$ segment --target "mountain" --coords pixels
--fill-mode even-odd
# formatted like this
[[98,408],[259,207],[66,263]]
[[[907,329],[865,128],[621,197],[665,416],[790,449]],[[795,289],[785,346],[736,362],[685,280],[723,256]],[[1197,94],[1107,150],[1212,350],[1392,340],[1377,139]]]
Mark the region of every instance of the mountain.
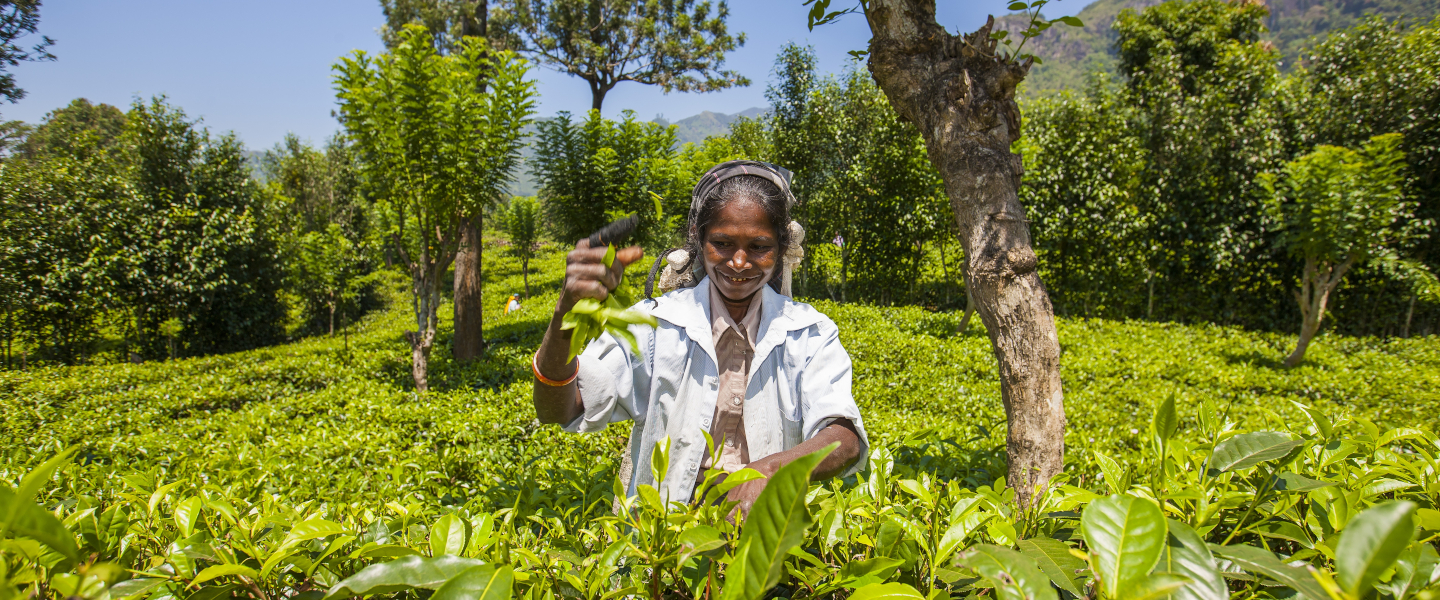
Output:
[[[768,112],[767,108],[753,107],[734,114],[717,113],[709,111],[704,111],[697,115],[692,116],[673,123],[677,128],[676,133],[677,139],[681,144],[688,143],[699,143],[708,137],[728,134],[730,125],[741,117],[756,118]],[[657,116],[654,121],[663,125],[672,124],[661,116]]]
[[[1097,71],[1115,73],[1117,61],[1114,46],[1116,35],[1112,27],[1117,15],[1125,9],[1140,10],[1158,4],[1161,0],[1098,0],[1088,5],[1076,15],[1084,22],[1084,28],[1056,25],[1027,42],[1025,50],[1041,58],[1043,62],[1032,67],[1025,84],[1025,94],[1084,87],[1087,73]],[[1329,32],[1350,27],[1372,13],[1389,19],[1400,18],[1429,20],[1440,12],[1440,0],[1273,0],[1267,3],[1270,9],[1265,39],[1275,45],[1282,58],[1281,69],[1287,71],[1300,60],[1302,53]],[[1012,14],[997,18],[996,30],[1021,31],[1028,25],[1021,14]]]

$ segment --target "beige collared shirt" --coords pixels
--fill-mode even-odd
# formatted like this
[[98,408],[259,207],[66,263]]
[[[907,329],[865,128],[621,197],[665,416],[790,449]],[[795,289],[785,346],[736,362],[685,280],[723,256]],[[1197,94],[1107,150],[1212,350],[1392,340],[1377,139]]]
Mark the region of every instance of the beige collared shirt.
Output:
[[[709,287],[712,335],[718,366],[718,391],[715,411],[710,432],[719,449],[719,460],[713,467],[729,472],[738,471],[750,462],[743,417],[751,363],[754,353],[754,344],[760,322],[763,294],[755,294],[740,322],[736,323],[725,305],[723,296],[712,283]],[[700,477],[711,466],[711,456],[706,456],[701,462]]]

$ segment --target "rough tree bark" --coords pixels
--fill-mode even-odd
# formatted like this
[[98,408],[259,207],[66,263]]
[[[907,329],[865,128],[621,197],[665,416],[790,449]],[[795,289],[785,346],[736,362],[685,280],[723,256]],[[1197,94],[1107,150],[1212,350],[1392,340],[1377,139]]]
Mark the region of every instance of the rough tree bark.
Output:
[[[476,214],[467,219],[461,235],[460,246],[455,262],[453,298],[454,334],[452,340],[452,355],[458,363],[477,359],[483,354],[485,347],[483,323],[482,268],[483,250],[482,236],[483,226],[483,214]],[[488,29],[488,0],[480,0],[476,5],[473,17],[464,19],[462,36],[486,38]],[[476,81],[479,88],[484,93],[486,85],[483,77]]]
[[1339,265],[1318,261],[1313,257],[1307,256],[1302,276],[1301,288],[1294,293],[1302,311],[1302,324],[1297,348],[1285,359],[1284,364],[1288,369],[1298,366],[1302,361],[1310,343],[1318,332],[1328,303],[1328,296],[1338,285],[1343,277],[1354,264],[1354,258],[1348,258]]
[[482,265],[483,251],[481,240],[481,217],[478,215],[468,220],[461,233],[460,247],[456,255],[453,297],[454,331],[452,342],[452,353],[455,360],[461,362],[475,360],[482,355],[485,345],[483,333]]
[[963,36],[950,35],[935,20],[935,0],[872,0],[865,14],[872,32],[868,67],[899,116],[915,124],[924,138],[930,160],[942,177],[953,208],[965,256],[966,273],[979,316],[986,327],[998,362],[1002,394],[1008,425],[1009,484],[1015,488],[1022,507],[1063,468],[1065,421],[1059,364],[1059,350],[1052,305],[1036,271],[1037,263],[1018,193],[1022,168],[1021,157],[1010,152],[1011,143],[1020,135],[1020,115],[1013,93],[1030,66],[1006,61],[995,55],[996,42],[990,39],[993,17],[977,32]]

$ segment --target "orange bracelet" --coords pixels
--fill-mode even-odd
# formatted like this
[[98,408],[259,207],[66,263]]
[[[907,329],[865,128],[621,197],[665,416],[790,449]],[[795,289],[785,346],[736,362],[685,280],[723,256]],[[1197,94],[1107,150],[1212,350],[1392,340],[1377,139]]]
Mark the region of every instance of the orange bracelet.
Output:
[[562,381],[558,381],[547,378],[538,370],[538,351],[532,358],[532,371],[536,379],[542,384],[553,387],[562,387],[567,385],[574,381],[578,376],[578,362],[575,373],[568,378]]

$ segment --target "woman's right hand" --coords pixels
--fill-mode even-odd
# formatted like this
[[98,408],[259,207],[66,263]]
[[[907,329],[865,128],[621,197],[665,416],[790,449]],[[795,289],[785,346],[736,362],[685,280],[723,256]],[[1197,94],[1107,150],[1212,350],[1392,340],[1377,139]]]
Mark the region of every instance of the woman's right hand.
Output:
[[607,298],[610,291],[618,287],[626,267],[643,258],[643,249],[638,246],[632,246],[617,250],[614,262],[607,268],[603,263],[603,258],[607,251],[606,247],[591,248],[588,239],[582,239],[567,256],[565,279],[557,305],[556,311],[559,316],[568,313],[575,303],[584,298],[590,298],[601,301]]
[[[574,377],[579,365],[572,365],[568,353],[571,331],[562,329],[563,318],[580,299],[591,298],[602,301],[619,285],[625,267],[641,258],[644,252],[640,247],[632,246],[617,251],[615,259],[609,268],[603,264],[606,247],[590,248],[588,240],[581,240],[568,255],[565,278],[555,312],[535,358],[535,366],[540,373],[550,379],[559,381]],[[544,385],[537,380],[533,387],[532,398],[540,423],[569,424],[583,412],[583,405],[576,386],[573,382],[563,386]]]

